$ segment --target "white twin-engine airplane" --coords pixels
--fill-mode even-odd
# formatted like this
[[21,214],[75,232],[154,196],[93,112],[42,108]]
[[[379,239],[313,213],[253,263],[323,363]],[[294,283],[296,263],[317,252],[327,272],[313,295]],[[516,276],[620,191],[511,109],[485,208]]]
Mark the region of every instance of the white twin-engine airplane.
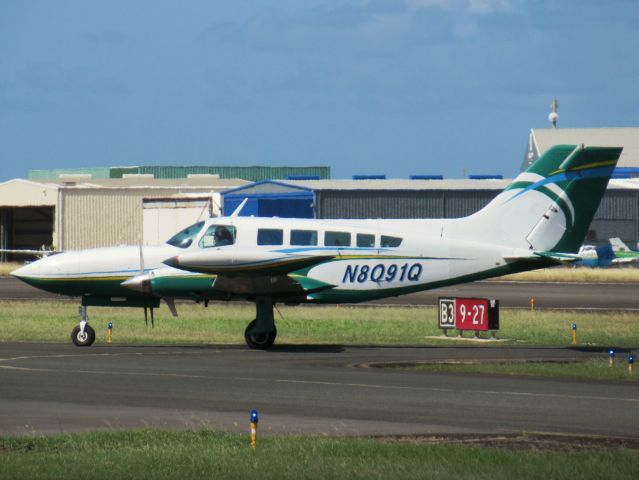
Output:
[[64,252],[43,258],[14,271],[13,275],[34,286],[55,293],[81,297],[81,322],[72,330],[72,341],[80,347],[94,343],[95,333],[87,322],[86,306],[133,306],[154,310],[163,298],[175,315],[174,299],[190,299],[207,304],[209,300],[250,300],[256,303],[256,317],[245,329],[246,342],[250,348],[268,349],[277,335],[273,314],[274,303],[351,303],[399,295],[575,261],[579,259],[576,253],[581,245],[622,150],[617,148],[558,145],[549,150],[484,208],[473,215],[461,219],[381,220],[325,220],[240,217],[237,211],[229,217],[211,218],[188,227],[160,246],[125,246]]

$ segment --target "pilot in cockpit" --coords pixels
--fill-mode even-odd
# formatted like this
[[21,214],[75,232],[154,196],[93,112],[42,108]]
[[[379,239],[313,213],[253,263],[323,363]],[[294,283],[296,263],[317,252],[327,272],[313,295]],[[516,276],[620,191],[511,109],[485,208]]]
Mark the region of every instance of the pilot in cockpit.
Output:
[[223,226],[218,226],[215,232],[215,246],[217,247],[229,245],[233,245],[233,238],[231,234],[227,228]]

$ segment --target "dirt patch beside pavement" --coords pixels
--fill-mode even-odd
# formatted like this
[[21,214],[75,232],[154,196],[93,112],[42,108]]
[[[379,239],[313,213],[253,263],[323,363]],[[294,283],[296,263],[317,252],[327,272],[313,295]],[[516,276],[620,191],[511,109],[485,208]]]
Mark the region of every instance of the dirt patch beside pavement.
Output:
[[481,435],[467,434],[438,436],[420,436],[374,437],[382,441],[391,441],[424,444],[440,444],[444,445],[461,444],[471,446],[516,450],[530,450],[558,452],[565,452],[591,450],[616,449],[626,449],[639,451],[639,438],[625,438],[582,435],[539,432],[493,435],[489,434]]

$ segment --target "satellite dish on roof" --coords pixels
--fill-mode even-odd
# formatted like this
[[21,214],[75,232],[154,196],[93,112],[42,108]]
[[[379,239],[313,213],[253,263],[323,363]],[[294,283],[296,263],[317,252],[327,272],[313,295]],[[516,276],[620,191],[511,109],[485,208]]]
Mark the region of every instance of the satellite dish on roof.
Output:
[[557,122],[559,117],[557,111],[558,105],[558,101],[554,98],[550,105],[551,109],[551,113],[548,116],[548,118],[554,128],[558,127],[557,126]]

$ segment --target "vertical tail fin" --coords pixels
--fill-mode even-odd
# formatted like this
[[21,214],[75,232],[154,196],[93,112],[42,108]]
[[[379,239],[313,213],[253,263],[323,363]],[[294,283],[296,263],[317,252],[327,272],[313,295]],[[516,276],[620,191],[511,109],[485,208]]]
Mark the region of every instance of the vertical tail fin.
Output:
[[609,239],[609,242],[614,252],[632,252],[633,250],[629,247],[618,237],[614,237]]
[[454,229],[454,236],[472,233],[473,237],[492,243],[499,243],[509,247],[539,251],[564,252],[577,252],[585,237],[623,148],[559,145],[553,147],[516,178],[511,184],[483,209],[471,216],[460,220]]

